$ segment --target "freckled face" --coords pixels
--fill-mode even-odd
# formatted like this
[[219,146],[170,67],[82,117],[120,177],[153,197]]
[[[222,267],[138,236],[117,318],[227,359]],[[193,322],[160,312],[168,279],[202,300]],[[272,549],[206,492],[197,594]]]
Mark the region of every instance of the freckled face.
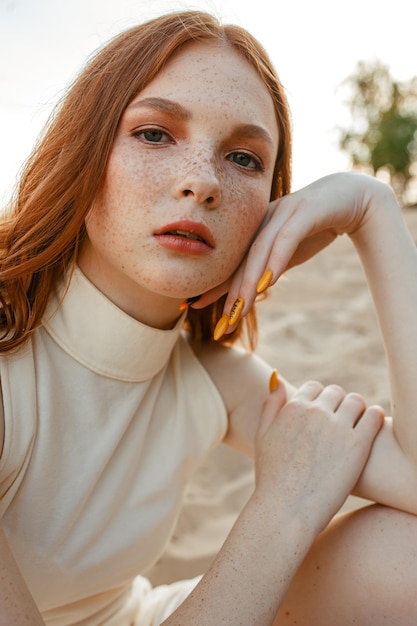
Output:
[[178,300],[203,292],[227,279],[237,267],[263,218],[268,205],[278,144],[278,132],[272,100],[265,86],[253,68],[232,47],[211,43],[190,44],[176,55],[145,89],[133,100],[124,113],[109,160],[104,187],[94,203],[87,220],[87,238],[79,259],[81,269],[106,295],[130,314],[141,320],[140,307],[160,303],[162,298],[170,298],[166,305],[177,305]]

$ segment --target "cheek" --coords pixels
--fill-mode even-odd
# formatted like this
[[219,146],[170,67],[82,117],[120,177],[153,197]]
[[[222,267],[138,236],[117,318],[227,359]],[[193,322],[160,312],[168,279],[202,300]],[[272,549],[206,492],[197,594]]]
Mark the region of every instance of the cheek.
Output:
[[110,256],[118,256],[124,248],[130,244],[130,234],[132,230],[131,218],[132,210],[126,203],[125,191],[108,184],[107,179],[100,193],[96,198],[86,219],[86,228],[89,240],[96,250]]
[[244,201],[233,210],[228,213],[226,229],[229,234],[228,241],[228,245],[233,252],[239,256],[239,261],[243,257],[254,238],[257,231],[266,215],[268,204],[267,196],[260,198],[259,194],[253,193],[245,195]]

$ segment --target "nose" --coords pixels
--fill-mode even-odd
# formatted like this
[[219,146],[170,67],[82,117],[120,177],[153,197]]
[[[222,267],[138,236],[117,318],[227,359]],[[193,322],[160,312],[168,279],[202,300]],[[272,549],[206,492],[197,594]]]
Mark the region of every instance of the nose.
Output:
[[181,168],[174,190],[174,195],[176,199],[189,198],[193,200],[196,204],[201,205],[208,209],[215,209],[220,205],[221,199],[221,189],[216,169],[215,164],[210,162],[200,160],[199,162],[195,163],[188,167]]

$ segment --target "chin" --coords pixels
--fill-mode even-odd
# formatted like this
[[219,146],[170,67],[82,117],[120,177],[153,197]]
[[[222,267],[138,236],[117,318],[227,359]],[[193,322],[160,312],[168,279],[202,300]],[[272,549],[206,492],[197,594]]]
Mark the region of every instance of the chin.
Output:
[[155,286],[154,290],[163,296],[183,301],[188,298],[203,294],[204,293],[219,285],[223,280],[220,282],[216,280],[210,281],[194,281],[190,280],[188,281],[183,281],[187,284],[168,284],[165,282],[161,285]]

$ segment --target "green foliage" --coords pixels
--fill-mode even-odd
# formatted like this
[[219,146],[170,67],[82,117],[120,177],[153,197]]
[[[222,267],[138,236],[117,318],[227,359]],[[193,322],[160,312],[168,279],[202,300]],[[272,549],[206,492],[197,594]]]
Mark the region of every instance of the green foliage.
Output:
[[405,198],[409,184],[413,178],[413,165],[417,164],[417,76],[408,81],[401,83],[393,79],[387,66],[379,62],[368,62],[360,61],[357,66],[355,73],[346,79],[343,84],[348,88],[349,94],[347,101],[352,119],[352,126],[347,129],[340,129],[339,147],[350,155],[354,169],[370,169],[373,174],[384,168],[389,174],[391,183],[401,199]]

